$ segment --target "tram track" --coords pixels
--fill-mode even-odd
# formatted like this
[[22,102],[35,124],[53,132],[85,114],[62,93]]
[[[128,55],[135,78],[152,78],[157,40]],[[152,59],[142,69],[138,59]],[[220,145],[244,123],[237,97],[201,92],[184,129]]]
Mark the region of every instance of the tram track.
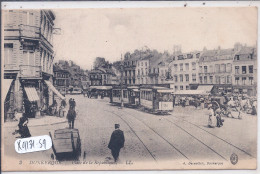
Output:
[[[187,156],[176,147],[161,135],[152,128],[142,121],[138,119],[134,116],[129,114],[130,113],[125,112],[132,117],[133,117],[137,120],[143,124],[151,130],[158,136],[162,139],[180,154],[188,160],[190,160]],[[147,149],[147,145],[146,147],[143,142],[139,137],[134,131],[131,127],[120,115],[110,111],[106,111],[112,113],[115,115],[116,115],[122,119],[129,127],[134,133],[143,144],[152,156],[153,156],[150,152],[148,148]]]
[[[195,124],[184,119],[181,119],[183,121],[188,123],[206,132],[216,138],[226,143],[227,144],[228,144],[233,147],[242,152],[248,155],[253,158],[257,158],[255,157],[249,153],[242,149],[231,143],[216,135],[215,135],[212,133],[206,130]],[[172,116],[178,119],[179,119],[181,118],[179,118],[175,116]],[[171,122],[170,120],[166,118],[167,121]],[[177,125],[174,123],[173,123],[173,124]]]
[[[174,117],[190,124],[204,131],[214,137],[231,146],[244,153],[253,158],[257,158],[255,157],[249,153],[233,144],[229,142],[218,136],[217,136],[210,132],[193,123],[186,120],[182,118],[182,119],[175,116],[172,117]],[[223,159],[227,161],[228,161],[228,160],[213,149],[194,136],[186,130],[180,126],[166,118],[163,119],[165,119],[172,124],[174,124],[174,125],[182,130],[194,138],[205,146],[211,150]],[[134,117],[138,120],[142,122],[144,122],[138,119],[134,116],[132,117]]]
[[[213,152],[219,156],[223,159],[227,161],[228,161],[228,160],[213,149],[194,136],[184,129],[176,124],[172,122],[167,119],[166,120],[172,124],[173,124],[180,129],[195,139],[202,144],[208,148]],[[161,137],[170,144],[172,144],[160,135],[153,129],[145,123],[139,119],[132,115],[131,115],[127,112],[126,112],[127,114],[133,117],[144,124],[152,130],[158,135]],[[188,159],[190,159],[184,155],[181,151],[176,148],[177,151],[179,152]]]
[[133,129],[128,123],[125,119],[123,119],[120,115],[113,112],[112,111],[104,110],[105,111],[111,113],[115,115],[123,121],[130,129],[142,144],[154,160],[155,161],[157,162],[156,158],[154,156],[150,150],[148,148],[137,134]]

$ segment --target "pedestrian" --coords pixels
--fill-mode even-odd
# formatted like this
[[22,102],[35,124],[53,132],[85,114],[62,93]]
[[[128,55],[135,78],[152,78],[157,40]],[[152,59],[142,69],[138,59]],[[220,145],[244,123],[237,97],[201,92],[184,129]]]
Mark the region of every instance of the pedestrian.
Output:
[[115,124],[115,129],[112,134],[110,140],[108,147],[110,149],[115,162],[118,160],[119,154],[121,148],[125,146],[124,145],[125,140],[123,131],[119,129],[120,127],[120,125],[119,124]]
[[216,126],[219,127],[223,126],[223,124],[224,120],[222,120],[221,115],[221,110],[218,108],[216,111],[216,119],[217,123]]
[[31,137],[31,135],[27,125],[29,122],[28,118],[25,113],[24,113],[20,119],[18,125],[18,130],[16,130],[13,132],[13,136],[14,135],[18,133],[22,136],[20,137],[23,138]]
[[213,121],[212,117],[214,116],[214,111],[212,107],[212,105],[208,105],[208,117],[209,115],[208,122],[208,126],[209,128],[213,128],[214,126],[213,125]]
[[69,127],[70,129],[74,129],[74,123],[76,116],[76,112],[74,108],[70,107],[68,111],[67,116]]
[[73,101],[71,97],[69,100],[69,107],[73,106],[72,105],[72,101]]

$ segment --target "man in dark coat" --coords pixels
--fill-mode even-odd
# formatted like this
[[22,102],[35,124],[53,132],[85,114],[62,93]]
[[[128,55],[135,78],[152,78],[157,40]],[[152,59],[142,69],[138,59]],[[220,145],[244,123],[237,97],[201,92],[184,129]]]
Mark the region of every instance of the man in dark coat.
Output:
[[123,131],[119,129],[120,125],[119,124],[115,124],[115,129],[112,134],[110,140],[108,147],[110,150],[111,148],[111,152],[115,162],[118,160],[119,154],[121,148],[125,146],[124,145],[125,140]]
[[68,109],[67,117],[69,125],[69,129],[70,128],[74,129],[74,123],[76,116],[76,112],[71,106],[69,110]]

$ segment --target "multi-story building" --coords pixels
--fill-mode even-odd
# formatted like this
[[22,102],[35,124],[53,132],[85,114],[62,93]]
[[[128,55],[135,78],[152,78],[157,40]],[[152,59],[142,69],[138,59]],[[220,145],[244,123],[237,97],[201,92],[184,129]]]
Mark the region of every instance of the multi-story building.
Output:
[[124,69],[123,76],[125,86],[126,85],[135,85],[136,83],[136,67],[137,61],[139,57],[138,53],[137,52],[132,54],[130,54],[129,52],[125,54],[124,59],[124,67],[123,65]]
[[65,70],[57,64],[54,64],[53,69],[54,76],[53,79],[53,84],[57,90],[61,92],[63,94],[67,94],[65,93],[69,90],[70,80],[70,72],[66,70]]
[[150,84],[150,74],[149,76],[148,72],[150,68],[150,59],[149,61],[150,57],[148,56],[143,58],[142,58],[137,61],[137,83],[140,84]]
[[222,49],[218,48],[217,50],[204,50],[200,58],[199,63],[199,83],[201,87],[209,85],[212,87],[212,92],[216,94],[218,93],[225,92],[232,92],[232,66],[234,54],[234,49]]
[[113,85],[115,82],[115,78],[114,80],[115,74],[112,69],[112,67],[110,68],[104,68],[100,67],[90,71],[89,74],[90,82],[91,86],[98,86]]
[[188,90],[193,89],[193,85],[196,84],[197,86],[198,82],[198,63],[200,56],[201,53],[197,51],[193,52],[187,53],[182,53],[174,54],[172,59],[174,60],[169,64],[169,67],[174,84],[175,91],[182,90]]
[[30,107],[35,104],[37,108],[47,109],[47,107],[53,103],[53,88],[52,84],[54,51],[53,50],[53,35],[55,15],[51,10],[7,10],[3,12],[4,18],[4,84],[9,85],[5,91],[8,99],[7,99],[5,107],[5,120],[8,116],[6,114],[11,113],[15,110],[22,111],[24,106],[25,112],[30,112]]
[[235,48],[235,53],[233,63],[233,78],[234,80],[232,81],[233,87],[233,92],[242,94],[246,94],[250,96],[256,96],[257,86],[257,54],[256,49],[252,47],[248,47],[237,44]]

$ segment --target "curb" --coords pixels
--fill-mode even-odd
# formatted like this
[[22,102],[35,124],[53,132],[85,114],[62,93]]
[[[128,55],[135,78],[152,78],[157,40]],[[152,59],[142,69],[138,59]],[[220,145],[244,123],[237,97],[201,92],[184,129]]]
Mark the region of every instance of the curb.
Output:
[[[68,121],[63,120],[61,121],[60,121],[53,123],[41,124],[31,125],[27,126],[30,128],[31,127],[46,126],[49,125],[53,125],[65,123]],[[17,121],[17,124],[13,125],[8,125],[10,126],[5,125],[2,127],[7,128],[12,128],[17,127],[18,123]]]

